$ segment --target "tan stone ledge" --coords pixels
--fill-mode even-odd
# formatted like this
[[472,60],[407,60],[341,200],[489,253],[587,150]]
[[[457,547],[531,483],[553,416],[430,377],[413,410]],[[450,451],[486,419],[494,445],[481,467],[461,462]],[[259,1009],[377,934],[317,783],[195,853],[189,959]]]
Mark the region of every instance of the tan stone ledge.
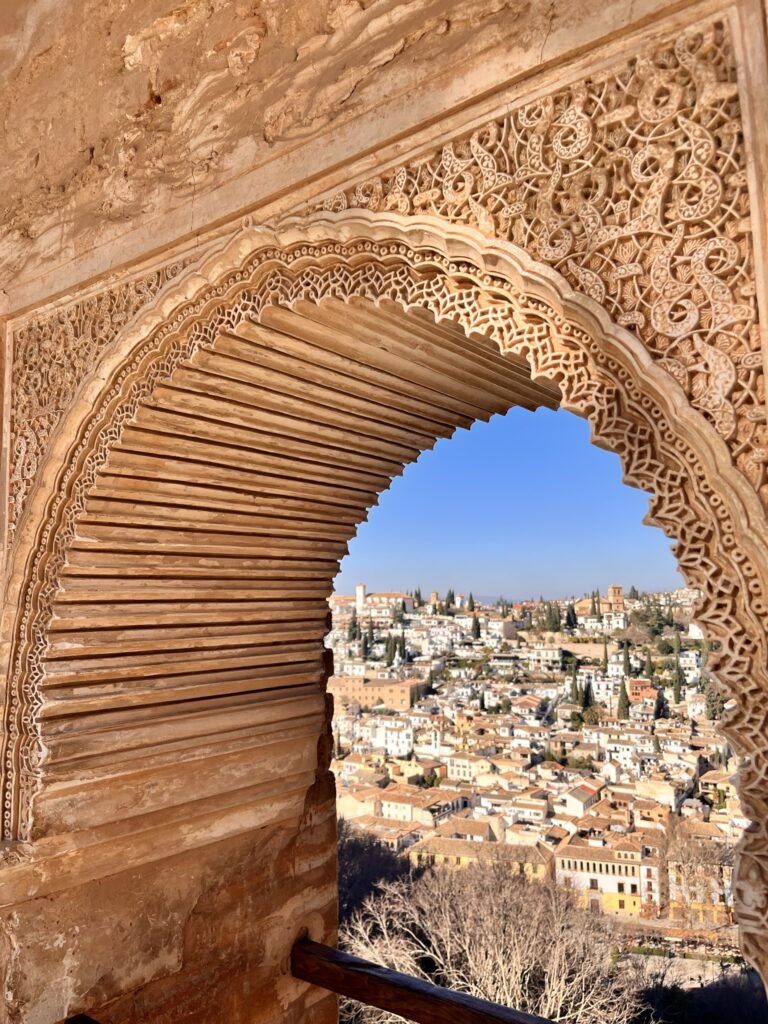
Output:
[[[79,884],[159,861],[186,851],[208,846],[251,831],[288,824],[297,829],[304,810],[306,794],[315,781],[315,772],[308,772],[295,779],[282,793],[273,780],[247,789],[218,795],[196,803],[149,814],[144,821],[133,819],[129,828],[122,822],[86,831],[40,839],[32,843],[5,844],[0,850],[0,866],[3,882],[0,892],[0,907],[15,905],[70,888]],[[330,803],[326,817],[335,816],[335,807]]]

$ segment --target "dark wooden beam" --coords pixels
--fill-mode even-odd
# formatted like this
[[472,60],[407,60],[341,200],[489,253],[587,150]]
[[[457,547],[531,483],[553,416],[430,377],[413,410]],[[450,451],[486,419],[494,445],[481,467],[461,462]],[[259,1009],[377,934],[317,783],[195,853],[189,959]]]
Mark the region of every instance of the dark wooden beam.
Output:
[[553,1024],[543,1018],[500,1006],[491,1002],[442,988],[310,940],[301,940],[292,947],[291,968],[294,977],[366,1004],[395,1013],[418,1024]]

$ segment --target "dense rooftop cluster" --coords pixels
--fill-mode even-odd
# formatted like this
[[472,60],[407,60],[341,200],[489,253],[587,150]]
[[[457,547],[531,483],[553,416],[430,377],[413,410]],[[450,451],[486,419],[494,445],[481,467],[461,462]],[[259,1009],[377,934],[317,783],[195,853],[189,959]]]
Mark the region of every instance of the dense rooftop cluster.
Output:
[[709,648],[690,618],[698,594],[690,590],[641,595],[615,585],[581,599],[486,602],[458,594],[372,593],[360,584],[355,595],[332,597],[333,627],[327,642],[334,652],[335,673],[328,686],[335,699],[334,733],[338,812],[354,829],[364,831],[418,865],[466,865],[493,857],[532,879],[551,879],[574,888],[587,908],[620,917],[652,919],[660,929],[711,931],[732,924],[732,852],[746,825],[732,777],[737,767],[717,724],[724,702],[705,672]]

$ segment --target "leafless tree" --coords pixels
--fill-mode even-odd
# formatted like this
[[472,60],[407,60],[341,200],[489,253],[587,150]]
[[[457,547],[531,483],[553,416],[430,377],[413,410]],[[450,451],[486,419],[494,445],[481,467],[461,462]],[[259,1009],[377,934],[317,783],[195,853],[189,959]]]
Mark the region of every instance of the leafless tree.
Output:
[[664,851],[664,857],[669,874],[670,888],[670,902],[675,904],[678,913],[682,914],[685,927],[693,928],[701,924],[700,911],[710,907],[713,913],[724,902],[728,876],[733,857],[732,849],[728,846],[701,839],[693,835],[685,820],[673,816],[670,819]]
[[[343,931],[342,940],[349,952],[450,988],[568,1024],[630,1024],[640,1007],[638,971],[632,965],[615,962],[613,930],[608,920],[579,909],[568,891],[551,884],[533,883],[512,875],[507,864],[489,862],[461,869],[429,871],[417,879],[404,879],[385,885],[379,894],[369,898]],[[346,1008],[346,1019],[357,1024],[386,1024],[400,1019],[373,1009]]]

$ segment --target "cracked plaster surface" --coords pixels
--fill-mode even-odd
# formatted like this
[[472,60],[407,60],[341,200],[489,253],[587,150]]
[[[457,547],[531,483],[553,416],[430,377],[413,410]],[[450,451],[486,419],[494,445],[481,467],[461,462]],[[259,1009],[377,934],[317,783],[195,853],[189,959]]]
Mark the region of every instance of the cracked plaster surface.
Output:
[[299,4],[268,0],[62,0],[12,0],[0,24],[0,114],[7,140],[0,161],[4,189],[0,207],[0,284],[30,267],[82,254],[116,223],[132,226],[158,212],[185,203],[323,129],[366,112],[392,90],[412,82],[415,105],[436,61],[443,65],[509,36],[544,47],[552,17],[548,6],[525,0],[425,0],[416,4],[391,0],[308,0]]

